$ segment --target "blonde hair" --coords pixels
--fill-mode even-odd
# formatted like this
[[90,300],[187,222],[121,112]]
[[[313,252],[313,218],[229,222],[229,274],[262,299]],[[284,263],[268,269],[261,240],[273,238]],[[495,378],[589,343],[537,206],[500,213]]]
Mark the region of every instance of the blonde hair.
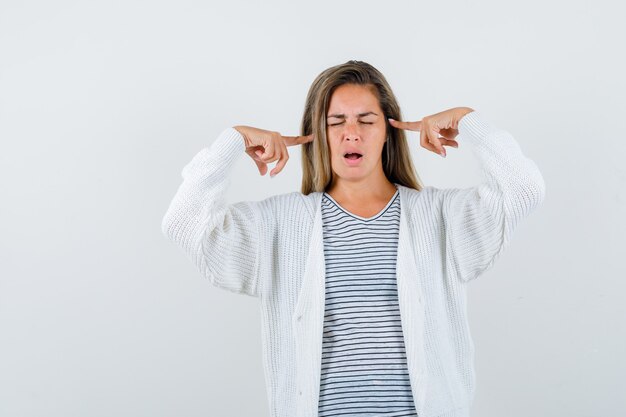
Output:
[[388,180],[420,191],[423,186],[414,168],[404,130],[395,128],[389,124],[387,118],[402,120],[400,108],[391,88],[382,73],[371,65],[362,61],[352,60],[329,68],[319,74],[313,82],[308,92],[301,124],[301,135],[314,134],[315,140],[303,144],[301,149],[303,176],[302,175],[301,193],[307,195],[312,192],[325,191],[332,181],[331,156],[326,134],[326,117],[332,94],[337,87],[343,84],[356,84],[368,87],[378,99],[385,119],[387,140],[382,149],[382,166]]

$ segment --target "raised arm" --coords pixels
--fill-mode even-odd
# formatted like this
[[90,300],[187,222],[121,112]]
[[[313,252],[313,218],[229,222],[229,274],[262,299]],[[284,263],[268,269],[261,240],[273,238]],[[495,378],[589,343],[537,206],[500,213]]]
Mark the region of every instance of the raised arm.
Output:
[[475,279],[492,266],[509,242],[512,234],[518,223],[542,203],[545,195],[545,185],[543,177],[535,163],[524,155],[519,145],[510,133],[495,126],[480,112],[472,111],[461,118],[458,125],[460,144],[468,143],[479,160],[483,175],[483,180],[478,186],[462,189],[443,189],[442,212],[448,239],[447,248],[450,258],[459,278],[465,282]]
[[182,181],[162,220],[161,229],[166,236],[183,250],[199,269],[203,276],[208,278],[213,285],[237,293],[252,296],[259,296],[259,280],[258,276],[260,235],[260,214],[259,203],[254,201],[244,201],[226,205],[225,197],[234,163],[246,150],[244,138],[235,128],[229,127],[223,131],[211,145],[199,151],[182,170]]

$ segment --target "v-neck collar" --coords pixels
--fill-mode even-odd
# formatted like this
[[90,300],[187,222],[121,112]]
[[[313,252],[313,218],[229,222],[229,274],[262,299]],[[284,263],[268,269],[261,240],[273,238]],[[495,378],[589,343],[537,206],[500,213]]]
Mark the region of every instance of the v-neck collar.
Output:
[[396,185],[396,191],[383,208],[377,213],[369,217],[363,217],[355,214],[349,211],[339,204],[329,193],[323,192],[323,195],[329,199],[341,210],[346,214],[350,216],[358,219],[364,221],[371,221],[376,219],[386,212],[387,210],[392,204],[399,195],[399,190]]

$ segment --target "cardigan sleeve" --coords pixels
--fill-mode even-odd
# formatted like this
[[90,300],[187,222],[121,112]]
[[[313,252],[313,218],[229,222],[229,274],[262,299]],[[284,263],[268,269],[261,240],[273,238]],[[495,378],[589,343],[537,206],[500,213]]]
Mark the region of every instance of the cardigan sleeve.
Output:
[[447,235],[447,250],[458,277],[465,282],[475,279],[492,266],[495,261],[508,245],[512,234],[519,222],[541,204],[545,195],[545,185],[543,177],[536,164],[524,155],[519,145],[510,133],[497,127],[478,111],[472,111],[461,118],[458,125],[459,133],[457,140],[460,146],[468,142],[480,163],[483,175],[483,181],[475,187],[461,189],[455,188],[443,190],[443,201],[442,212]]
[[245,152],[244,138],[236,129],[229,127],[223,131],[211,145],[200,150],[182,170],[182,181],[162,220],[161,228],[164,235],[182,249],[194,263],[204,277],[217,287],[237,293],[256,297],[259,293],[258,284],[260,204],[255,201],[243,201],[226,205],[225,194],[230,182],[231,172],[236,159]]

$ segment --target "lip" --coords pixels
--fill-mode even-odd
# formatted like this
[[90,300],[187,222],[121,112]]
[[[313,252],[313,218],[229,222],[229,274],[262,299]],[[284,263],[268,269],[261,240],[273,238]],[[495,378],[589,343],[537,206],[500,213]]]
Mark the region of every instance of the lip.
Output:
[[349,166],[355,166],[360,164],[364,157],[363,154],[360,158],[356,159],[351,159],[344,157],[343,158],[344,162]]
[[358,153],[362,155],[363,155],[362,151],[360,149],[354,148],[347,148],[343,150],[343,155],[347,154],[348,153]]

